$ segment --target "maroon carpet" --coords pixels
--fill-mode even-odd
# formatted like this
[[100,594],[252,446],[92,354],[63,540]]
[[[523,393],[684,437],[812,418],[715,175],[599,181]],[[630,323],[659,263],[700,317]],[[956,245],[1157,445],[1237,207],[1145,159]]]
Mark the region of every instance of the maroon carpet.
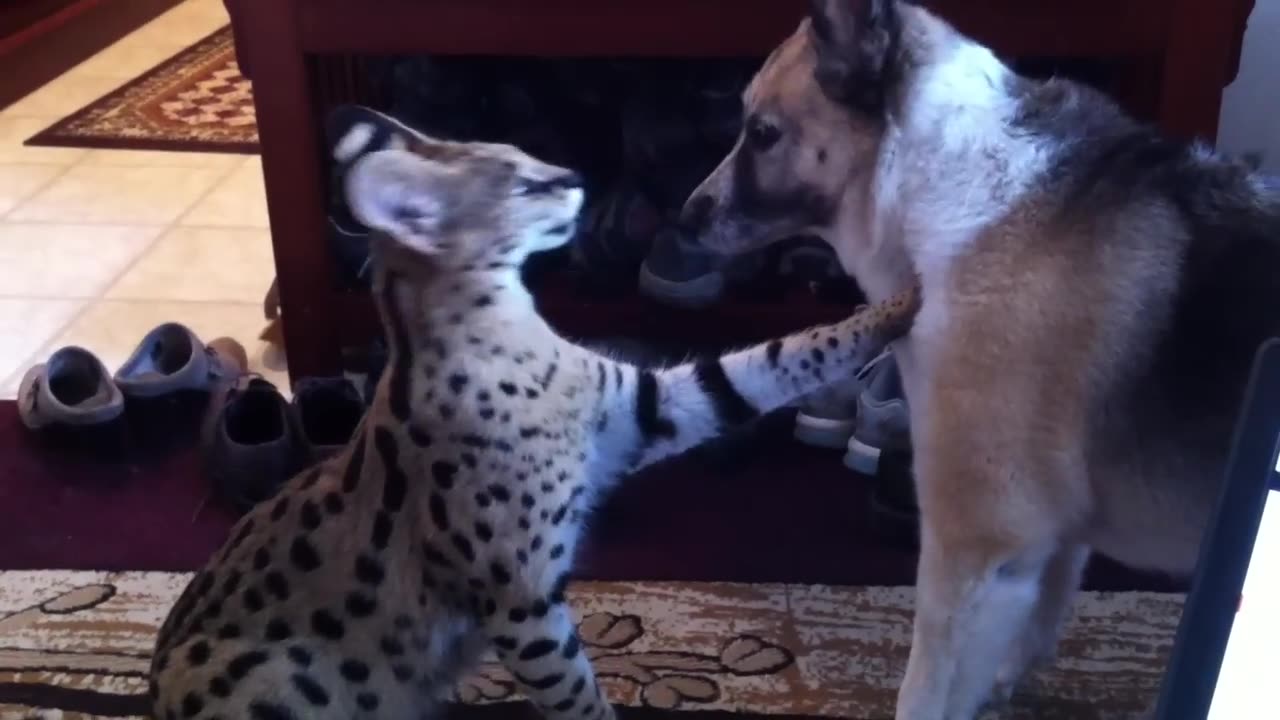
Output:
[[[857,585],[908,585],[914,581],[914,554],[909,548],[895,547],[870,529],[868,480],[843,469],[838,453],[804,448],[790,438],[786,416],[774,416],[756,431],[714,451],[692,453],[626,481],[593,519],[579,574],[583,579],[775,582]],[[188,571],[197,569],[221,542],[235,516],[211,498],[200,473],[197,452],[189,447],[152,459],[110,466],[90,463],[32,441],[11,402],[0,402],[0,569],[62,569]],[[1090,572],[1088,587],[1101,590],[1177,590],[1175,583],[1126,572],[1109,563],[1097,562]]]

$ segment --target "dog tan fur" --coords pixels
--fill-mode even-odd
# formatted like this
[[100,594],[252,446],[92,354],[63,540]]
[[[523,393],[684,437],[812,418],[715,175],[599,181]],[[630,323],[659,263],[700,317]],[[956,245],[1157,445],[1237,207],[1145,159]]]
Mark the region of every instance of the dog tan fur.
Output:
[[922,532],[913,651],[899,697],[898,719],[957,720],[972,718],[988,700],[1000,699],[1027,670],[1049,659],[1091,549],[1133,566],[1179,574],[1189,573],[1218,489],[1252,355],[1264,339],[1280,332],[1280,193],[1245,165],[1162,137],[1132,120],[1101,94],[1066,80],[1037,81],[1018,76],[990,52],[920,7],[892,0],[815,0],[810,18],[771,55],[746,92],[744,132],[732,151],[687,202],[684,217],[711,249],[735,253],[804,232],[824,236],[873,301],[886,297],[920,273],[926,300],[908,339],[894,344],[909,401]]

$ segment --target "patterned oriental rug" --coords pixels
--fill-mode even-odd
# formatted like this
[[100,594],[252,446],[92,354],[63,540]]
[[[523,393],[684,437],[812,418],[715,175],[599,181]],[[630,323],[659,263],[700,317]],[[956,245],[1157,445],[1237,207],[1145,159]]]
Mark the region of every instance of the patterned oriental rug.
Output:
[[29,139],[26,145],[145,150],[252,153],[258,151],[258,138],[251,84],[239,71],[235,56],[232,32],[228,25],[133,80]]
[[[570,588],[583,640],[624,720],[793,720],[827,718],[878,720],[892,717],[895,687],[908,655],[913,590],[906,588],[723,583],[584,583]],[[145,717],[148,658],[156,630],[190,576],[185,573],[57,571],[0,571],[0,719],[57,718],[63,719]],[[1181,610],[1181,594],[1088,592],[1080,597],[1055,669],[1036,678],[998,717],[1075,720],[1136,718],[1156,690]],[[511,678],[491,657],[476,673],[452,689],[448,717],[463,720],[535,718],[514,687]]]

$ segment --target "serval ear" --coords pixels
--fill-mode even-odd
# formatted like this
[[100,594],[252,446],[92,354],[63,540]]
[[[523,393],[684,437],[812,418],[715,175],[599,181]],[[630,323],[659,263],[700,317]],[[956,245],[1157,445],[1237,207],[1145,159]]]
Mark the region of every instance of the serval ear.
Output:
[[345,191],[347,205],[356,219],[369,228],[381,231],[398,243],[422,254],[431,255],[441,251],[441,230],[460,181],[458,170],[403,150],[392,149],[372,152],[356,159],[346,176]]
[[833,101],[859,111],[876,115],[883,114],[895,71],[894,65],[901,38],[901,17],[898,0],[810,0],[810,32],[816,55],[815,78],[823,92]]
[[359,105],[340,105],[330,112],[325,123],[325,134],[337,175],[343,174],[350,165],[366,154],[387,149],[405,150],[428,159],[446,163],[468,155],[465,147],[459,143],[423,133],[384,113]]

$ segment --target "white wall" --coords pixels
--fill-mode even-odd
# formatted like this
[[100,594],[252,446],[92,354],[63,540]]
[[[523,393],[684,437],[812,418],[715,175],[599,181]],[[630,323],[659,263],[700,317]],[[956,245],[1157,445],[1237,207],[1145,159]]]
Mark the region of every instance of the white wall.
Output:
[[1269,172],[1280,173],[1280,0],[1256,0],[1256,5],[1249,22],[1243,48],[1240,72],[1237,78],[1225,91],[1221,113],[1218,146],[1228,153],[1258,152],[1263,156],[1263,165]]

